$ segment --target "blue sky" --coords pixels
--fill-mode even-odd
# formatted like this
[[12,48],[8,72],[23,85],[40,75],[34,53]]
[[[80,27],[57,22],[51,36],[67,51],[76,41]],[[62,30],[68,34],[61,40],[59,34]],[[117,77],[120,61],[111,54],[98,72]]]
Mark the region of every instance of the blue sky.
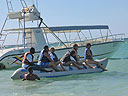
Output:
[[[128,36],[128,11],[127,13],[128,7],[128,0],[38,0],[39,6],[39,11],[41,12],[41,16],[42,16],[45,22],[49,26],[53,26],[72,25],[103,25],[109,25],[111,31],[116,34],[117,33],[125,33],[127,38]],[[4,20],[7,15],[7,8],[5,0],[0,0],[0,11],[1,9],[0,16],[0,30],[1,28],[1,27],[4,22]],[[18,11],[19,11],[21,7],[20,0],[11,0],[15,10]],[[36,1],[34,0],[26,0],[28,4],[32,4],[33,1]],[[11,25],[11,26],[15,26],[15,24]]]

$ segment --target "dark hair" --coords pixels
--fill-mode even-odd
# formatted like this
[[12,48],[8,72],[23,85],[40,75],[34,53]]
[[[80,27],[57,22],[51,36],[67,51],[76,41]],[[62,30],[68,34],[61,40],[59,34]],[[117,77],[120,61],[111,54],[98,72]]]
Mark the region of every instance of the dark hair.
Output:
[[49,47],[46,45],[45,44],[44,49],[47,49]]
[[73,47],[73,48],[78,47],[78,44],[74,44]]
[[91,46],[90,42],[89,44],[88,42],[86,45],[87,48],[87,46]]
[[50,50],[52,49],[56,50],[55,49],[54,47],[51,47]]
[[32,47],[31,46],[30,51],[34,50],[36,49]]

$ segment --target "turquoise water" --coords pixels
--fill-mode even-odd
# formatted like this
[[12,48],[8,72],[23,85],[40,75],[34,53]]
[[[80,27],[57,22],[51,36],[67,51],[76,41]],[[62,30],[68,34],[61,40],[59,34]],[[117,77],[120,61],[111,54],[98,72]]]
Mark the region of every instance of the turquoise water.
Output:
[[[6,70],[1,70],[0,73],[0,96],[128,96],[128,53],[128,44],[126,41],[121,47],[115,54],[112,58],[114,59],[110,59],[107,67],[108,71],[106,72],[89,74],[75,75],[63,77],[53,78],[41,78],[41,80],[39,81],[27,81],[15,80],[11,80],[10,77],[15,70],[16,69]],[[118,58],[120,59],[115,59]]]

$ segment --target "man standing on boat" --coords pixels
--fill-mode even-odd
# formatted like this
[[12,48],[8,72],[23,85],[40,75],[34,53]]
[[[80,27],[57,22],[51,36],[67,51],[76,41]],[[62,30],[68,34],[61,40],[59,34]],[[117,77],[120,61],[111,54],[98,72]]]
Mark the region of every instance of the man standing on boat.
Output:
[[38,65],[43,66],[41,67],[47,68],[51,67],[56,71],[61,71],[63,70],[59,70],[57,67],[57,66],[54,61],[53,61],[48,53],[49,49],[47,45],[43,47],[45,48],[41,51],[38,61]]
[[87,63],[88,62],[90,64],[95,64],[104,71],[108,71],[104,68],[103,68],[101,64],[98,63],[100,62],[94,61],[91,49],[89,48],[91,48],[91,44],[89,42],[88,44],[87,42],[85,51],[84,56],[84,61],[85,59]]
[[26,69],[29,67],[32,67],[34,71],[35,70],[39,70],[47,72],[51,72],[53,70],[47,71],[49,70],[46,70],[40,66],[34,64],[33,61],[34,56],[32,55],[35,53],[35,49],[32,47],[30,50],[30,52],[26,52],[24,55],[24,58],[22,62],[22,67]]
[[59,63],[63,71],[67,71],[66,70],[63,65],[61,61],[59,61],[57,55],[55,53],[55,49],[56,48],[52,47],[50,49],[50,56],[52,60],[57,64],[55,65],[59,65]]

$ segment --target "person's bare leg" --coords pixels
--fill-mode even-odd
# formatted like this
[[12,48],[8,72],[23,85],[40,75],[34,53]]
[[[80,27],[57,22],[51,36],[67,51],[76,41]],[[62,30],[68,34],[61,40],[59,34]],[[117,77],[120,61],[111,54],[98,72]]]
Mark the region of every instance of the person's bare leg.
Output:
[[72,64],[80,70],[82,69],[84,69],[80,67],[75,61],[71,61]]
[[[70,62],[67,62],[63,65],[66,66],[71,66],[72,63],[73,65],[74,66],[77,68],[80,69],[83,69],[81,68],[76,64],[72,61],[68,61]],[[75,65],[76,65],[77,66],[75,66]]]
[[60,62],[62,61],[57,61],[59,62],[55,62],[56,66],[60,64],[61,67],[63,71],[67,71],[64,67],[62,63]]
[[87,65],[82,63],[84,62],[81,60],[80,60],[76,62],[78,65],[83,66],[87,68]]
[[47,70],[44,68],[40,68],[41,71],[46,72],[52,72],[54,70]]
[[62,61],[56,62],[59,63],[63,71],[67,71],[64,67],[62,63],[61,62]]
[[93,64],[95,64],[99,67],[104,71],[108,71],[104,68],[103,68],[101,64],[99,64],[99,62],[91,60],[88,60],[88,63]]
[[[96,67],[97,66],[92,66],[85,60],[80,60],[86,63],[85,64],[89,67],[87,68],[90,68],[95,69]],[[84,64],[84,66],[85,66],[85,65]]]
[[62,65],[66,66],[70,66],[71,65],[71,61],[65,63]]
[[55,71],[59,72],[57,71],[61,71],[63,70],[59,70],[54,62],[50,62],[50,65]]

